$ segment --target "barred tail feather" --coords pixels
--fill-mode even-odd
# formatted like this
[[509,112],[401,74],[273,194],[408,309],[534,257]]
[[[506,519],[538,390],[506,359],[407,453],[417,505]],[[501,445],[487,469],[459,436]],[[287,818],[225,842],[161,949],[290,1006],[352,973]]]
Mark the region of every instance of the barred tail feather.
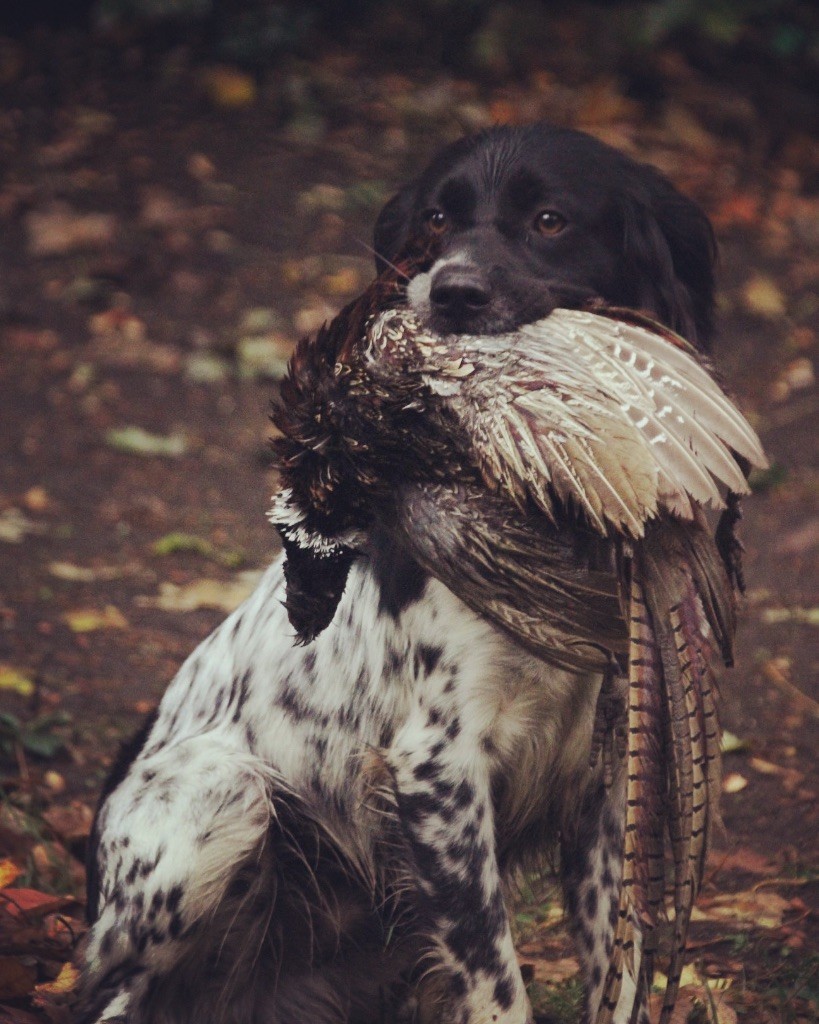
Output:
[[673,896],[674,920],[661,1024],[668,1024],[678,991],[691,913],[701,882],[710,834],[718,818],[719,780],[719,734],[715,702],[715,661],[718,654],[729,660],[734,620],[733,592],[717,551],[707,532],[696,525],[667,522],[653,524],[621,572],[623,590],[628,594],[629,638],[629,745],[627,761],[627,812],[620,908],[609,972],[597,1024],[609,1024],[638,922],[643,937],[645,953],[640,980],[650,981],[656,944],[656,927],[664,912],[664,835],[667,831],[674,868]]
[[609,967],[596,1024],[609,1024],[619,1000],[624,969],[634,972],[633,948],[636,940],[635,927],[637,923],[644,937],[640,973],[650,979],[654,952],[654,930],[663,909],[664,889],[664,777],[661,696],[657,681],[662,675],[662,666],[641,582],[633,576],[628,582],[629,591],[628,612],[630,632],[628,663],[629,678],[626,813],[623,866],[618,915]]

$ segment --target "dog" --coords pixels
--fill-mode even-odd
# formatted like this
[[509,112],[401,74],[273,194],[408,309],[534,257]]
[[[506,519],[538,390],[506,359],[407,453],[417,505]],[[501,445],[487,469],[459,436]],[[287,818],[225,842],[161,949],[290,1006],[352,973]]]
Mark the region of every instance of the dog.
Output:
[[[184,662],[155,713],[121,754],[104,788],[90,842],[88,887],[91,928],[82,957],[81,1024],[193,1024],[363,1024],[442,1021],[463,1024],[526,1024],[533,1019],[514,950],[506,899],[520,867],[537,863],[558,845],[565,900],[577,941],[589,1022],[598,1016],[616,916],[625,816],[625,773],[589,766],[601,677],[558,670],[538,660],[469,609],[375,530],[355,563],[333,622],[314,642],[297,647],[286,619],[281,558],[268,569],[255,592]],[[540,125],[495,128],[448,146],[380,212],[373,237],[379,267],[391,261],[411,236],[436,234],[441,253],[429,270],[407,283],[407,302],[433,329],[449,333],[499,333],[547,315],[556,305],[595,298],[647,311],[704,348],[710,343],[715,245],[706,215],[656,171],[577,131]],[[646,1019],[638,943],[612,1018],[618,1023]]]

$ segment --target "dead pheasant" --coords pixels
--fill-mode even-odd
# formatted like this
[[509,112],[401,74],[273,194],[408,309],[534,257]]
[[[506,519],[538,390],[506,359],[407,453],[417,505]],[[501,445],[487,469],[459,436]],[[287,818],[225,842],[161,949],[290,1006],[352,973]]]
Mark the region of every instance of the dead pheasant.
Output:
[[[300,641],[309,641],[331,621],[349,569],[372,524],[391,532],[423,568],[533,653],[561,667],[619,673],[628,680],[627,807],[623,876],[618,923],[598,1024],[610,1021],[640,923],[646,979],[651,976],[656,930],[665,900],[664,848],[668,834],[674,862],[674,933],[662,1019],[668,1020],[675,1001],[691,910],[699,887],[719,793],[719,736],[715,705],[715,662],[731,663],[738,561],[732,529],[748,466],[766,464],[758,439],[690,346],[665,328],[628,310],[556,310],[547,318],[508,335],[443,337],[428,333],[402,304],[402,276],[424,268],[424,257],[399,264],[295,353],[273,417],[283,436],[274,443],[282,484],[271,514],[287,549],[287,608]],[[726,510],[715,540],[703,516],[705,506]]]

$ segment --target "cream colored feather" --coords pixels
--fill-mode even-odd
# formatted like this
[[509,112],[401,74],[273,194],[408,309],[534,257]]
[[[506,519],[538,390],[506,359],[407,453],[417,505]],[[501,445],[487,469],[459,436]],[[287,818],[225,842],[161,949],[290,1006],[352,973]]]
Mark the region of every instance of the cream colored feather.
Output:
[[740,495],[749,489],[732,451],[758,466],[767,464],[755,433],[686,343],[655,323],[628,313],[629,320],[593,312],[558,309],[545,319],[510,334],[475,337],[426,335],[410,312],[402,309],[383,313],[370,330],[371,359],[391,358],[403,350],[394,340],[403,333],[412,336],[414,348],[426,359],[424,381],[431,391],[446,399],[447,409],[460,420],[463,438],[480,465],[488,487],[505,491],[521,508],[530,499],[553,521],[568,508],[580,511],[594,529],[604,534],[621,533],[635,539],[643,536],[646,521],[665,511],[690,520],[697,504],[723,508],[720,484]]

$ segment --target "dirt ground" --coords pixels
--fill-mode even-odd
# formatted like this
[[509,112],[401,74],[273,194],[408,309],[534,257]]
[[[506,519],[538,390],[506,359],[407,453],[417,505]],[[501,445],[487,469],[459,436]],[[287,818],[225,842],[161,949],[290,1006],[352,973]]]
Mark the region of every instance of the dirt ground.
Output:
[[[327,42],[310,61],[293,56],[255,74],[211,62],[187,47],[124,42],[92,45],[82,34],[48,33],[0,41],[0,708],[0,1022],[67,1021],[73,978],[64,966],[81,927],[82,853],[97,792],[117,747],[158,700],[179,663],[239,599],[277,548],[265,511],[275,483],[267,466],[268,402],[293,341],[342,306],[372,275],[367,242],[378,207],[439,145],[472,126],[542,117],[586,130],[656,165],[702,202],[715,221],[721,247],[718,364],[763,438],[772,464],[745,505],[746,593],[736,665],[723,685],[723,723],[732,736],[725,759],[724,838],[710,860],[679,1017],[719,1022],[809,1021],[819,1013],[819,830],[817,744],[819,737],[819,396],[814,378],[819,336],[819,144],[802,80],[740,62],[728,69],[671,47],[651,55],[649,90],[614,64],[589,60],[581,24],[562,23],[560,45],[542,60],[470,73],[378,65],[366,41],[342,48]],[[518,916],[522,954],[543,1019],[567,1019],[577,1002],[576,966],[551,889],[525,895]]]

